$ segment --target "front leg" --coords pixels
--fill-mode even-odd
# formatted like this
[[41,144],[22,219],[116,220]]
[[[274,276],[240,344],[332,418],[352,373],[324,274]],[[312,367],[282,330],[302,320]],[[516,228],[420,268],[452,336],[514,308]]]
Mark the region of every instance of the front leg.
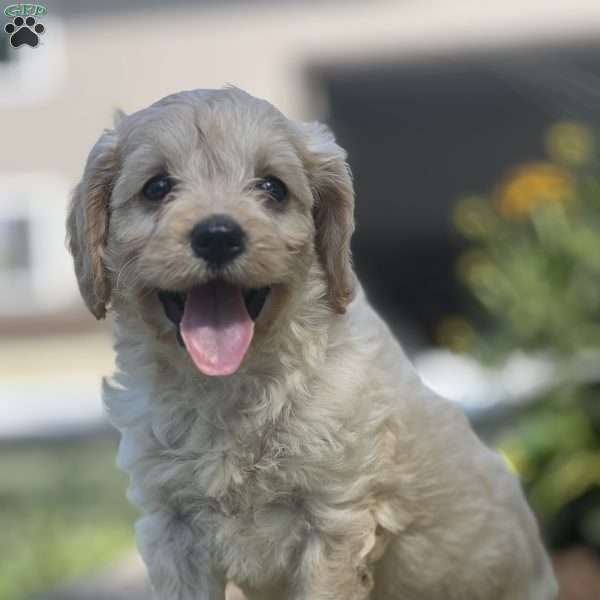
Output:
[[225,582],[222,574],[216,570],[211,560],[207,538],[199,535],[183,520],[175,514],[165,511],[146,514],[136,522],[136,535],[139,551],[146,564],[156,600],[225,600]]
[[311,532],[304,547],[294,575],[290,581],[288,600],[368,600],[371,596],[375,562],[382,556],[387,540],[387,533],[383,532],[369,512],[365,512],[354,517],[350,522],[340,523],[340,528],[327,526],[328,532]]

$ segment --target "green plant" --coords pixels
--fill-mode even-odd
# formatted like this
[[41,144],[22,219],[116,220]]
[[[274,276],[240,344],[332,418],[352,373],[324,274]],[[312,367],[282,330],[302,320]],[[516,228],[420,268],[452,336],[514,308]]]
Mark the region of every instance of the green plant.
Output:
[[[547,131],[546,146],[550,160],[522,165],[510,172],[489,198],[467,198],[458,203],[455,214],[456,226],[470,244],[457,263],[457,274],[486,316],[486,327],[474,327],[471,321],[457,316],[444,322],[441,337],[455,348],[469,352],[486,362],[501,361],[516,349],[548,357],[555,364],[556,379],[497,433],[496,444],[522,479],[528,498],[540,517],[550,541],[555,547],[581,541],[600,549],[600,385],[600,270],[600,183],[594,159],[593,136],[582,124],[561,121]],[[596,370],[581,367],[597,364]]]

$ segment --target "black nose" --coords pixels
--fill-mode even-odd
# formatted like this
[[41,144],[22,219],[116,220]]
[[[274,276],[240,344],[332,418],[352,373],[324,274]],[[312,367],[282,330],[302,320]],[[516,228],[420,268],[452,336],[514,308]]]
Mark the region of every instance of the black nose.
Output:
[[191,233],[191,246],[196,256],[205,259],[211,266],[220,267],[233,259],[244,251],[245,245],[245,235],[240,225],[226,215],[215,215],[194,226]]

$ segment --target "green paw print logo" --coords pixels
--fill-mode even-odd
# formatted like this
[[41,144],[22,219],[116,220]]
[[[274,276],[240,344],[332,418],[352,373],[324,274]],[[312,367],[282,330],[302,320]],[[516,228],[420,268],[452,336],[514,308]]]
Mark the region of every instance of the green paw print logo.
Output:
[[35,18],[46,14],[47,10],[44,6],[36,4],[14,4],[5,8],[4,13],[6,17],[12,17],[12,22],[6,23],[4,27],[4,32],[10,36],[10,43],[13,48],[17,48],[26,45],[33,48],[37,47],[40,41],[40,35],[44,34],[46,30],[44,25]]

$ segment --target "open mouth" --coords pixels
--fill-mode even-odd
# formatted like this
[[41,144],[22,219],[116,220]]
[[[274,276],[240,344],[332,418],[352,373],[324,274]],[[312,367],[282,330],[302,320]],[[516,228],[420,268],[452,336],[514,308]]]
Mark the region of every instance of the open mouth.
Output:
[[244,289],[220,280],[214,280],[184,292],[159,291],[158,296],[167,317],[177,327],[178,339],[187,350],[197,368],[207,375],[225,375],[233,373],[238,369],[251,342],[254,330],[254,321],[259,317],[270,291],[269,287]]

